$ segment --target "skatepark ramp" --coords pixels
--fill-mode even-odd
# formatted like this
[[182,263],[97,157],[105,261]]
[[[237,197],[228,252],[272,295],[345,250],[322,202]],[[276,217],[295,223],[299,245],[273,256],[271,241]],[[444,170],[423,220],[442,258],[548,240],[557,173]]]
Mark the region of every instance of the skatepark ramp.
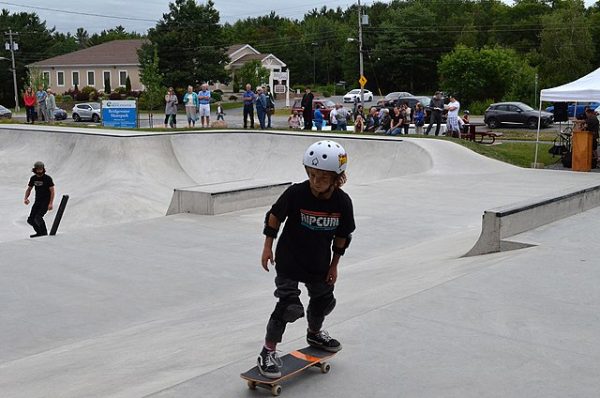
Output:
[[482,232],[474,247],[464,256],[466,257],[522,248],[532,246],[528,244],[504,240],[507,238],[538,227],[591,209],[600,205],[600,184],[581,189],[533,199],[510,205],[484,211],[482,223]]
[[[182,197],[203,189],[210,191],[213,203],[211,212],[238,210],[246,206],[262,206],[275,195],[275,191],[264,197],[265,187],[255,190],[257,186],[265,183],[276,184],[307,179],[302,163],[302,155],[308,146],[324,136],[281,132],[217,131],[156,133],[47,126],[0,125],[0,180],[7,198],[21,198],[33,163],[37,160],[44,160],[49,174],[54,178],[58,196],[68,192],[70,196],[69,210],[61,228],[64,232],[75,228],[103,226],[160,217],[176,210],[171,205],[178,204],[180,211],[193,211],[183,205],[187,202]],[[361,139],[347,135],[331,137],[343,144],[350,155],[349,184],[371,184],[377,181],[426,172],[432,168],[433,160],[428,150],[412,142],[397,139],[389,140],[379,137]],[[18,200],[0,201],[0,218],[7,221],[0,227],[0,241],[23,235],[29,230],[22,213],[26,210]],[[205,187],[188,189],[185,194],[180,187]],[[228,207],[218,208],[227,201]],[[258,196],[263,196],[263,201],[257,201]]]

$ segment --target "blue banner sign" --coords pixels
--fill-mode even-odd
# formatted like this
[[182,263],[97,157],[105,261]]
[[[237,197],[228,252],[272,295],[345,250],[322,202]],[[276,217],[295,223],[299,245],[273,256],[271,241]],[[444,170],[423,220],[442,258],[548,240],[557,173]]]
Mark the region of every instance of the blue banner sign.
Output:
[[102,100],[102,120],[103,126],[121,128],[137,128],[137,108],[135,100]]

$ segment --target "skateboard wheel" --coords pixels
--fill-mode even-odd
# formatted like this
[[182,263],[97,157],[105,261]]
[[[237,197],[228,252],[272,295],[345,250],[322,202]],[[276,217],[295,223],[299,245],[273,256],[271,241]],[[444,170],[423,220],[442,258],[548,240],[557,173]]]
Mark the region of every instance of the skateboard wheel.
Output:
[[273,385],[271,389],[271,392],[273,396],[279,396],[281,394],[282,388],[280,385]]
[[252,390],[256,390],[257,386],[255,382],[248,380],[247,382],[248,388]]
[[331,365],[328,363],[326,362],[322,364],[320,368],[322,373],[326,374],[327,373],[331,370]]

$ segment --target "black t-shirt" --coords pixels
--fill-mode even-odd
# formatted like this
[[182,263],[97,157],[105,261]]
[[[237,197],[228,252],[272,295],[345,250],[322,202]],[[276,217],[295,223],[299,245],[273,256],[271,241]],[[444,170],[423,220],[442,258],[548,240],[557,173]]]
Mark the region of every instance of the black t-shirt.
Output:
[[30,187],[35,187],[35,202],[50,202],[50,188],[54,186],[52,178],[48,175],[44,174],[41,176],[34,174],[30,179],[28,185]]
[[599,121],[597,117],[598,116],[593,115],[589,116],[586,120],[587,130],[593,133],[594,137],[596,138],[598,137],[599,127]]
[[312,194],[308,180],[302,183],[292,185],[284,192],[272,207],[270,211],[280,222],[286,221],[276,249],[276,269],[279,275],[303,282],[310,282],[325,279],[331,260],[331,248],[334,237],[346,238],[354,231],[355,227],[352,202],[349,196],[341,189],[336,189],[329,199],[318,199]]

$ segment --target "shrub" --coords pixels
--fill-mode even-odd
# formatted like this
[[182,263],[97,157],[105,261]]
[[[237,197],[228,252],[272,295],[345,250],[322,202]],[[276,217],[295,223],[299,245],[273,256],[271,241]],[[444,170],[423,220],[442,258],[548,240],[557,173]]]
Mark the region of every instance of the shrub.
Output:
[[331,93],[328,91],[323,91],[322,93],[323,97],[327,98],[331,97]]
[[232,95],[227,98],[231,101],[237,101],[238,99],[239,98],[235,95]]
[[135,97],[129,96],[125,99],[128,100],[137,100],[137,98]]
[[213,90],[214,93],[218,93],[222,95],[223,95],[223,90],[219,89],[217,89]]
[[489,106],[491,104],[495,102],[493,99],[484,99],[486,100],[478,101],[473,101],[469,106],[468,110],[469,110],[471,114],[480,115],[484,115],[485,111]]
[[98,95],[97,91],[94,87],[88,86],[86,86],[82,88],[77,96],[77,100],[80,101],[93,101],[97,99]]
[[[67,94],[63,94],[61,97],[60,101],[64,103],[72,103],[73,101],[73,97],[71,95]],[[57,101],[59,101],[58,98],[57,96]]]
[[118,87],[113,90],[113,93],[124,94],[126,94],[130,91],[123,87]]
[[211,93],[211,98],[215,101],[217,102],[222,101],[222,93],[219,93],[214,91],[212,92]]
[[117,92],[114,92],[110,94],[109,97],[110,100],[121,100],[122,96],[121,94]]

